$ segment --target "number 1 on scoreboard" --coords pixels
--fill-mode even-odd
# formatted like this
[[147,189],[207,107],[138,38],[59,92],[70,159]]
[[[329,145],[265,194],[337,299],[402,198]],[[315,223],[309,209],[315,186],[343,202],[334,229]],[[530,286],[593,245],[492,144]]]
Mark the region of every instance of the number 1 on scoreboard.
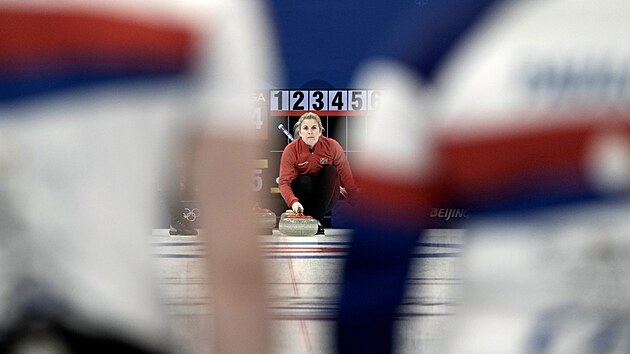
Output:
[[270,93],[271,100],[270,105],[270,111],[283,111],[289,110],[289,91],[283,90],[271,90]]

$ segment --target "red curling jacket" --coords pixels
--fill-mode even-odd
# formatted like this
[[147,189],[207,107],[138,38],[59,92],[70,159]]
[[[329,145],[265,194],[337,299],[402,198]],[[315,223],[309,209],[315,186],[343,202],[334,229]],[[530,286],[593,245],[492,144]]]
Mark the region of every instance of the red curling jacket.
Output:
[[331,165],[335,166],[340,177],[340,185],[345,188],[351,195],[356,189],[354,179],[347,159],[340,144],[335,140],[321,135],[311,152],[309,145],[299,138],[288,144],[284,150],[281,158],[279,176],[279,189],[282,196],[288,206],[291,207],[294,202],[298,201],[291,188],[292,181],[299,175],[308,175],[315,176],[326,165]]

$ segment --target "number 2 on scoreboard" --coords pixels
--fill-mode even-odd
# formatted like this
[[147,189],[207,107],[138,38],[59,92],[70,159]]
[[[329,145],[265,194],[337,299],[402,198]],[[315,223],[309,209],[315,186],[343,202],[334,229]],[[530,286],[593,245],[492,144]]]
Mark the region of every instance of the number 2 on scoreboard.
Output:
[[292,105],[291,109],[294,110],[298,111],[302,110],[306,110],[306,108],[304,105],[303,106],[306,95],[304,91],[293,91],[292,94]]

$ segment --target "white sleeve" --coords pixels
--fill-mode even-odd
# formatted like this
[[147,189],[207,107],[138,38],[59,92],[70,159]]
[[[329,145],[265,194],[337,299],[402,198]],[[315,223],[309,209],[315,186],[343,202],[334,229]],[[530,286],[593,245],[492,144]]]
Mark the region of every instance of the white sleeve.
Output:
[[[357,72],[354,86],[382,90],[380,107],[368,114],[369,128],[365,136],[359,132],[355,138],[362,145],[361,150],[366,151],[362,158],[358,160],[357,166],[362,172],[388,179],[397,180],[422,177],[431,170],[431,157],[433,153],[433,125],[431,121],[428,95],[430,91],[422,87],[421,80],[414,72],[397,62],[386,60],[376,60],[366,64]],[[388,168],[383,168],[385,161]]]
[[204,112],[208,112],[211,118],[206,120],[211,134],[230,136],[242,136],[253,132],[252,120],[253,108],[252,94],[276,81],[275,44],[266,10],[259,1],[245,0],[237,0],[223,1],[213,0],[212,23],[207,29],[208,38],[203,49],[209,54],[207,62],[202,63],[203,87],[200,92]]

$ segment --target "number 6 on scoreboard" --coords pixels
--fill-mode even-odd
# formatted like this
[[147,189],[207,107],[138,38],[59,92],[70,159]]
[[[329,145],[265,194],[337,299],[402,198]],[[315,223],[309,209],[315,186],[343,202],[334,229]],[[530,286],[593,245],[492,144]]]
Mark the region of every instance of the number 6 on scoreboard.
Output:
[[371,90],[367,92],[367,93],[369,101],[368,106],[368,110],[374,110],[378,109],[380,105],[380,101],[381,91],[373,90]]

